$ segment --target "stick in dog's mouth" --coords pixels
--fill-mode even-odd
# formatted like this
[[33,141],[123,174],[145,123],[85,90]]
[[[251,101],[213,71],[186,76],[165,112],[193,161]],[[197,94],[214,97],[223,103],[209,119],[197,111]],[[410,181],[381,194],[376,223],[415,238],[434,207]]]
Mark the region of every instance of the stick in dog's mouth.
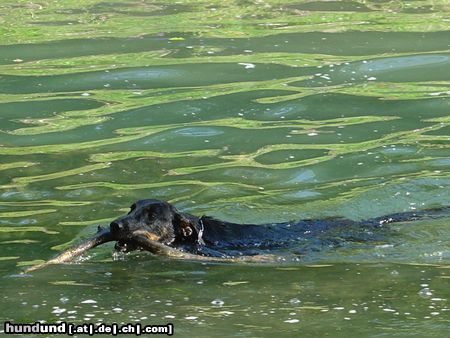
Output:
[[[271,255],[263,255],[236,257],[214,257],[204,256],[188,253],[164,244],[155,240],[151,239],[147,232],[142,230],[137,230],[126,240],[145,250],[157,255],[181,259],[206,261],[213,262],[252,262],[256,263],[267,262],[275,262],[275,256]],[[65,263],[91,249],[105,243],[119,240],[111,233],[109,229],[104,229],[99,227],[97,234],[93,237],[85,241],[74,247],[68,249],[46,262],[31,266],[24,270],[23,274],[27,274],[36,270],[44,268],[50,265]]]
[[[104,229],[99,227],[98,233],[93,237],[75,246],[64,251],[55,257],[43,263],[42,263],[28,267],[23,273],[27,274],[33,271],[55,264],[59,264],[67,262],[93,248],[111,241],[117,241],[118,239],[113,236],[109,229]],[[132,234],[128,240],[131,243],[135,244],[145,250],[157,255],[190,259],[195,259],[196,255],[188,254],[151,239],[147,232],[141,230],[137,230]]]
[[[55,257],[43,263],[42,263],[28,267],[23,273],[27,274],[33,271],[55,264],[59,264],[67,262],[93,248],[106,243],[119,240],[109,231],[111,230],[99,227],[97,234],[93,237],[79,244],[64,251]],[[163,244],[152,240],[148,238],[143,231],[135,231],[129,239],[130,242],[134,242],[145,250],[155,254],[171,256],[178,256],[174,253],[178,250],[166,246]]]

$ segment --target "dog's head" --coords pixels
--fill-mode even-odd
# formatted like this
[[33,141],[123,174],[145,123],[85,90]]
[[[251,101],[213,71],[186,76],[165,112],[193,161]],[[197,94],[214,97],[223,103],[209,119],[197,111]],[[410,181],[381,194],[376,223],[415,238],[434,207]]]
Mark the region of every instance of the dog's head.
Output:
[[138,248],[133,245],[133,237],[138,236],[145,236],[150,240],[168,244],[175,242],[195,242],[198,235],[195,223],[195,217],[182,214],[174,207],[168,203],[162,201],[149,199],[138,201],[132,204],[128,214],[113,221],[110,225],[110,230],[112,234],[118,241],[116,248],[122,251],[130,251]]

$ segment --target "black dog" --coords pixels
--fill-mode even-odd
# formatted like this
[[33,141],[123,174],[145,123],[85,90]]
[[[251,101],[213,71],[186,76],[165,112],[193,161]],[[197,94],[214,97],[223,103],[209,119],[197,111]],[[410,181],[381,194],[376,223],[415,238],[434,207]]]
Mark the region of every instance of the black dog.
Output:
[[[140,249],[140,245],[133,239],[137,233],[146,237],[150,240],[197,255],[216,257],[230,257],[244,255],[255,255],[269,252],[275,249],[283,249],[296,246],[298,253],[302,253],[301,244],[304,243],[309,249],[320,246],[334,247],[343,242],[377,240],[380,234],[377,230],[388,223],[413,220],[425,216],[425,212],[407,212],[358,222],[342,218],[318,220],[307,220],[292,222],[258,225],[250,224],[238,224],[222,221],[206,216],[199,217],[179,212],[176,208],[169,203],[157,200],[148,199],[138,201],[131,206],[131,211],[127,215],[117,219],[110,224],[110,231],[113,237],[117,240],[116,249],[124,252]],[[428,210],[427,215],[433,214]]]

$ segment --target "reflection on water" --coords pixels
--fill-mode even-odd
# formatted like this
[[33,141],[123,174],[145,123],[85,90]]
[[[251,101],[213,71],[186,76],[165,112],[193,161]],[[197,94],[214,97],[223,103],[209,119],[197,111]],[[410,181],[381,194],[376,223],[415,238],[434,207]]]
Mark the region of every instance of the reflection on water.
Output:
[[298,261],[269,266],[200,264],[157,259],[141,253],[125,257],[125,261],[111,261],[110,247],[96,249],[82,264],[52,267],[27,278],[13,277],[24,266],[49,257],[78,239],[93,234],[96,224],[105,224],[125,211],[132,201],[150,197],[169,201],[182,210],[199,215],[208,214],[231,221],[258,223],[310,218],[341,217],[364,219],[397,212],[449,206],[449,111],[450,107],[448,1],[381,2],[375,1],[190,2],[90,1],[81,3],[70,0],[63,3],[2,3],[0,33],[0,261],[5,291],[0,307],[16,309],[1,318],[15,321],[46,320],[163,323],[171,321],[180,335],[209,336],[289,336],[301,329],[306,335],[319,336],[337,330],[346,336],[407,335],[431,332],[437,337],[445,336],[448,313],[448,215],[438,219],[396,224],[378,242],[345,241],[352,233],[336,234],[338,246],[309,246]]

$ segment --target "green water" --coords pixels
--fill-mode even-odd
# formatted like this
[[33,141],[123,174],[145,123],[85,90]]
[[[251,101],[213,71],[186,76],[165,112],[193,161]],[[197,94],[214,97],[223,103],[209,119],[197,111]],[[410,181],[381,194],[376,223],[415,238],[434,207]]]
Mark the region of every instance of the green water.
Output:
[[262,223],[310,218],[341,217],[360,219],[450,205],[450,6],[447,0],[387,1],[372,0],[348,1],[133,1],[111,2],[93,0],[29,2],[4,0],[0,4],[0,269],[1,281],[0,320],[27,323],[46,321],[161,324],[173,323],[177,337],[448,337],[450,330],[450,215],[395,225],[376,241],[359,241],[324,246],[277,264],[219,264],[169,260],[141,252],[113,258],[111,244],[94,250],[74,264],[52,266],[25,277],[17,275],[25,266],[46,260],[79,239],[92,235],[99,223],[104,225],[125,212],[133,201],[144,198],[166,199],[185,212],[239,222]]

